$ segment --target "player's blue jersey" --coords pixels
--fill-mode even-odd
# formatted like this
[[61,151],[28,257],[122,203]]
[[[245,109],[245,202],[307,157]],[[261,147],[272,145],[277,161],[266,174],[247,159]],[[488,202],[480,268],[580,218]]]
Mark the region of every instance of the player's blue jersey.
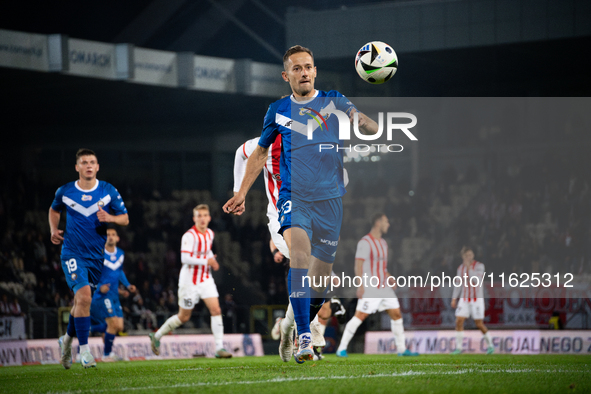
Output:
[[[100,280],[97,286],[97,290],[94,294],[93,298],[101,298],[118,299],[119,295],[118,291],[119,281],[127,288],[130,284],[126,277],[125,273],[123,271],[124,252],[120,248],[115,248],[115,252],[111,253],[105,250],[104,255],[104,263]],[[109,292],[101,294],[100,287],[106,284],[110,284]]]
[[[266,148],[272,144],[278,134],[282,134],[282,148],[280,162],[280,172],[282,183],[279,195],[280,199],[298,199],[304,201],[318,201],[341,197],[345,192],[343,176],[343,148],[336,149],[342,145],[339,139],[339,125],[337,117],[333,114],[326,114],[325,109],[337,109],[349,115],[355,107],[347,98],[337,91],[317,91],[316,96],[308,101],[296,101],[290,95],[271,104],[265,117],[263,129],[259,142],[260,146]],[[307,133],[307,119],[313,119],[315,129],[309,141]],[[333,148],[320,150],[321,143],[324,147],[332,146]]]
[[100,200],[103,210],[114,215],[119,215],[127,213],[127,209],[117,189],[107,182],[97,180],[95,187],[90,190],[82,190],[78,185],[78,181],[71,182],[58,189],[51,207],[55,211],[62,212],[65,207],[67,214],[67,219],[62,250],[62,258],[78,257],[86,259],[103,260],[104,246],[106,242],[106,234],[107,224],[99,221],[97,215]]

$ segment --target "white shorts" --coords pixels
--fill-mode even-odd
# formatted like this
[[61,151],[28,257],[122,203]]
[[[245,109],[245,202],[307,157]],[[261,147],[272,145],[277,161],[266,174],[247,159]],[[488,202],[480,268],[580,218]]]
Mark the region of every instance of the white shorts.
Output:
[[484,299],[482,298],[477,298],[476,301],[466,301],[461,297],[458,302],[457,307],[455,312],[455,316],[458,317],[470,318],[471,317],[475,320],[480,320],[484,319],[485,310]]
[[280,226],[278,219],[278,215],[276,211],[274,216],[268,210],[267,215],[269,219],[268,226],[271,236],[273,242],[277,248],[286,258],[290,258],[289,250],[283,236],[278,233]]
[[358,299],[356,310],[368,314],[373,314],[377,312],[380,312],[391,309],[399,309],[400,305],[394,291],[388,287],[383,289],[366,289],[363,298]]
[[201,299],[212,298],[218,298],[219,296],[215,282],[211,277],[202,282],[195,284],[193,284],[188,276],[189,271],[184,269],[184,266],[179,276],[178,303],[179,307],[186,309],[193,309],[198,304]]

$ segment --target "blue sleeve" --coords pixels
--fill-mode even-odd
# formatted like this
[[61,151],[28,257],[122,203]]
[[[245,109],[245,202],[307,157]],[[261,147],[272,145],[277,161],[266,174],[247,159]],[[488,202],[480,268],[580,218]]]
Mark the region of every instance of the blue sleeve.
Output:
[[357,109],[353,103],[346,97],[339,92],[335,91],[337,99],[335,105],[338,109],[344,112],[348,115],[349,115],[352,110],[358,111],[357,110]]
[[111,197],[111,211],[116,215],[126,214],[127,212],[124,202],[120,194],[114,186],[110,185],[110,189],[109,193]]
[[123,270],[121,268],[120,273],[119,282],[123,284],[125,288],[129,287],[130,285],[130,284]]
[[52,209],[58,212],[62,212],[63,208],[64,208],[64,204],[62,199],[64,194],[64,186],[58,188],[56,192],[55,197],[51,205]]
[[259,140],[258,145],[264,148],[268,148],[275,140],[279,133],[277,125],[275,121],[276,113],[276,106],[272,104],[269,108],[265,116],[263,128],[260,139]]

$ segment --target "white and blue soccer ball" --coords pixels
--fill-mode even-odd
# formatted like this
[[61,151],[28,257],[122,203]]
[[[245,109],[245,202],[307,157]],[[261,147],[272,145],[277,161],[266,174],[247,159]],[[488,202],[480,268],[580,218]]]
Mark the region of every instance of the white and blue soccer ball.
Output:
[[378,41],[371,41],[363,46],[357,53],[355,60],[355,68],[360,77],[367,82],[373,84],[381,84],[391,79],[396,72],[398,67],[398,58],[393,48],[384,42]]

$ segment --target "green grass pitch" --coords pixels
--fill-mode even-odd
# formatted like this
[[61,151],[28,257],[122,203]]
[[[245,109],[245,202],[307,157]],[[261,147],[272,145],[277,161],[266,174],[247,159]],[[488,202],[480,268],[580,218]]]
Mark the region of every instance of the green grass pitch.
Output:
[[284,363],[276,356],[237,358],[228,360],[204,359],[99,363],[96,368],[85,370],[77,363],[68,371],[60,365],[41,365],[0,368],[0,393],[109,393],[114,392],[153,393],[224,392],[280,393],[305,392],[338,393],[407,393],[411,392],[430,393],[448,392],[459,393],[521,393],[530,392],[591,393],[591,356],[569,356],[549,355],[545,356],[477,355],[423,355],[412,359],[388,355],[371,355],[353,354],[347,359],[341,359],[329,354],[324,361],[307,362],[301,366],[292,361]]

